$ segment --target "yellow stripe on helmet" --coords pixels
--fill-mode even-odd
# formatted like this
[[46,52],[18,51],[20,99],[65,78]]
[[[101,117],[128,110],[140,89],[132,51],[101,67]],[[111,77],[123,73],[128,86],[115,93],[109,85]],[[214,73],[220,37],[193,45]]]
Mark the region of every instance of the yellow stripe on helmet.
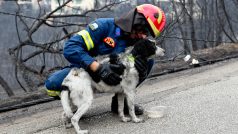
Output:
[[160,32],[156,27],[150,18],[147,18],[147,20],[149,23],[151,27],[151,28],[153,31],[155,35],[155,37],[158,37],[160,34]]
[[160,25],[162,18],[163,14],[162,16],[162,11],[159,9],[158,8],[159,18],[157,20]]
[[93,47],[94,49],[94,44],[90,35],[88,31],[84,30],[81,31],[77,33],[82,36],[86,45],[88,51],[92,49]]

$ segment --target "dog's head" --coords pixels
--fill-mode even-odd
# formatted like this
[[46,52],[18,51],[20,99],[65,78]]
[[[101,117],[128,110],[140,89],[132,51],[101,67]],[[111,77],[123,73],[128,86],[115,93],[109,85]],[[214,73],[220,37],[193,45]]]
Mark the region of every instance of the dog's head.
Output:
[[160,48],[161,47],[156,46],[156,43],[150,40],[146,39],[142,39],[140,40],[134,44],[134,46],[131,52],[133,56],[133,57],[137,57],[138,56],[143,57],[147,59],[150,58],[150,57],[155,55],[156,56],[164,56],[164,49]]

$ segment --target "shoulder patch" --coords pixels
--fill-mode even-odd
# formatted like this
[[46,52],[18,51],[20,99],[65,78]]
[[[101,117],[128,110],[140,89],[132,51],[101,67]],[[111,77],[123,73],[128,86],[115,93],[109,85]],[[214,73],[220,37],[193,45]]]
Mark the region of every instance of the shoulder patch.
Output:
[[121,35],[121,31],[120,28],[117,27],[116,30],[115,34],[117,35],[115,36],[120,36]]
[[114,48],[115,46],[115,41],[110,37],[106,37],[106,39],[105,37],[103,41],[108,45]]
[[98,28],[98,24],[94,22],[95,23],[89,24],[90,29],[94,31],[95,30]]

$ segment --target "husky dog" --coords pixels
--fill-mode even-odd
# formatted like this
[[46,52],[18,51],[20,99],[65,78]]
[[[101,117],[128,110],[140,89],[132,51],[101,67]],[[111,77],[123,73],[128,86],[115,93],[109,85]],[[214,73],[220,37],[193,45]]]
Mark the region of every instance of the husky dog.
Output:
[[[135,98],[136,88],[139,82],[139,74],[134,65],[134,57],[141,56],[146,59],[152,58],[154,56],[163,56],[165,51],[161,48],[156,46],[155,42],[145,39],[142,40],[140,40],[127,50],[126,52],[119,55],[119,60],[125,67],[123,74],[121,75],[122,81],[117,86],[112,86],[108,85],[102,81],[96,83],[88,73],[88,72],[81,68],[72,68],[71,70],[64,80],[62,85],[66,90],[61,91],[61,102],[63,107],[64,113],[64,119],[66,122],[71,120],[71,122],[75,129],[77,134],[81,134],[88,133],[88,130],[81,130],[78,123],[83,114],[88,110],[92,103],[93,99],[93,90],[94,88],[100,92],[109,92],[118,94],[118,110],[119,116],[123,122],[127,122],[132,120],[133,122],[138,123],[144,120],[139,118],[135,115],[134,106],[134,102]],[[127,100],[130,118],[125,116],[123,109],[124,109],[124,100]],[[77,107],[77,111],[73,114],[70,103]],[[132,51],[136,52],[136,56],[131,53]],[[105,60],[102,62],[109,62],[109,60]]]

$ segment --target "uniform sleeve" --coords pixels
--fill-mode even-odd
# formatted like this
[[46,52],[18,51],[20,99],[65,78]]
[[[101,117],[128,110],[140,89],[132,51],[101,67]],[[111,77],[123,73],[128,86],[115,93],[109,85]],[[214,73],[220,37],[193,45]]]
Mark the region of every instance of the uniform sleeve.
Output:
[[[86,44],[82,36],[77,34],[72,37],[67,41],[66,42],[64,46],[64,50],[63,53],[65,58],[72,64],[76,65],[85,69],[89,68],[87,67],[95,60],[91,55],[90,57],[88,47]],[[105,36],[105,32],[106,28],[102,26],[102,23],[98,23],[98,29],[92,30],[88,27],[86,29],[89,33],[94,44],[94,48],[93,46],[91,49],[95,49],[96,46],[95,45],[98,45],[99,40],[104,38],[103,37]]]
[[85,44],[83,39],[80,35],[76,35],[72,37],[71,37],[65,44],[63,53],[65,58],[72,64],[79,66],[85,69],[87,69],[90,64],[95,60],[94,58],[90,56],[88,52]]

